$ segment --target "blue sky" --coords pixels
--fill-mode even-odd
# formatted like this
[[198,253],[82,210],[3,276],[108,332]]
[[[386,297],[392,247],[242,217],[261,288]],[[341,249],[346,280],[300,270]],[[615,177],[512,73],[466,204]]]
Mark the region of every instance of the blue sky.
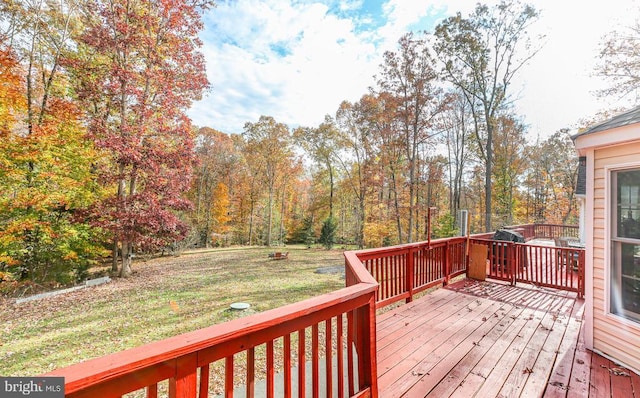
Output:
[[[268,115],[290,126],[317,126],[327,114],[333,115],[343,100],[356,101],[373,85],[384,51],[393,50],[400,36],[408,31],[432,30],[440,20],[459,11],[466,15],[475,7],[476,1],[458,0],[323,0],[250,0],[220,1],[204,16],[205,28],[201,35],[211,89],[188,113],[196,125],[211,127],[227,133],[242,133],[245,122],[255,122],[262,115]],[[631,24],[635,15],[640,16],[640,8],[635,0],[620,0],[577,2],[554,0],[532,0],[532,4],[543,13],[533,33],[546,35],[545,44],[540,52],[520,74],[512,87],[517,109],[530,127],[530,136],[546,136],[561,128],[574,126],[578,119],[593,115],[596,111],[620,104],[599,102],[591,92],[603,84],[593,74],[593,67],[602,35],[618,26]]]

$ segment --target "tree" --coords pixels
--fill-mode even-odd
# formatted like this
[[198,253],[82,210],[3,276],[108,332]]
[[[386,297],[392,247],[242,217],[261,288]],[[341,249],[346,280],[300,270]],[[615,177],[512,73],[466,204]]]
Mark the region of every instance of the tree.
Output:
[[537,49],[532,49],[528,29],[540,14],[533,6],[516,2],[502,1],[494,7],[478,4],[472,14],[464,19],[460,13],[446,19],[437,26],[435,32],[435,49],[439,59],[443,61],[443,73],[446,79],[461,91],[470,107],[474,121],[474,136],[478,144],[479,155],[484,162],[485,170],[485,230],[492,230],[491,214],[492,210],[492,178],[494,133],[498,116],[509,99],[509,87],[514,77],[525,64],[537,53]]
[[332,217],[328,217],[323,223],[319,240],[320,243],[328,250],[332,249],[335,243],[335,235],[337,227],[336,220]]
[[273,117],[267,116],[261,116],[257,123],[246,122],[243,135],[246,142],[245,156],[256,157],[256,170],[264,180],[268,193],[266,237],[266,245],[271,246],[272,242],[273,220],[273,209],[276,196],[276,183],[286,180],[287,172],[292,163],[293,155],[291,148],[291,140],[289,128],[285,124],[277,123]]
[[542,221],[565,224],[576,218],[576,208],[575,193],[578,169],[578,160],[575,154],[575,150],[567,129],[561,129],[544,141],[536,143],[533,147],[529,148],[528,162],[529,166],[526,175],[525,184],[533,194],[532,202],[534,221]]
[[433,134],[433,126],[436,116],[443,111],[447,103],[442,96],[442,90],[435,85],[437,78],[437,73],[433,66],[435,62],[429,52],[426,41],[415,37],[411,32],[403,36],[398,42],[399,48],[398,52],[385,51],[381,75],[378,79],[378,84],[382,91],[389,93],[396,101],[394,114],[399,140],[404,150],[404,157],[408,164],[408,210],[407,242],[413,242],[414,218],[414,210],[417,194],[417,168],[419,161],[419,148],[427,143]]
[[337,131],[335,123],[328,114],[318,128],[311,128],[301,127],[294,130],[293,135],[296,141],[306,152],[310,154],[315,161],[327,170],[329,177],[329,215],[333,216],[334,181],[335,165],[334,167],[335,157],[335,149],[337,137]]
[[229,210],[230,201],[229,198],[229,191],[226,184],[219,182],[216,186],[212,194],[211,209],[211,214],[215,233],[222,234],[226,233],[228,229],[227,223],[230,221]]
[[600,47],[599,61],[596,67],[596,73],[609,81],[611,86],[597,92],[601,96],[612,96],[620,98],[634,95],[632,101],[637,102],[640,86],[640,64],[638,60],[640,56],[640,20],[636,19],[633,25],[620,30],[613,31],[604,37]]
[[232,191],[240,180],[238,166],[241,162],[242,157],[235,145],[232,138],[228,135],[207,127],[198,130],[196,153],[199,166],[195,169],[193,183],[189,196],[195,206],[191,214],[191,222],[198,235],[200,245],[207,246],[210,242],[211,229],[216,220],[212,211],[217,205],[215,201],[215,189],[221,184],[225,185],[227,200],[226,211],[231,212],[232,208],[231,198],[234,196]]
[[389,233],[386,219],[394,218],[397,237],[397,242],[403,242],[403,232],[406,228],[406,222],[409,217],[406,204],[408,195],[405,188],[406,184],[406,164],[405,147],[402,139],[403,135],[397,119],[397,100],[391,93],[387,92],[376,93],[372,92],[362,97],[353,110],[356,114],[359,129],[366,132],[366,138],[372,151],[372,155],[376,157],[376,161],[368,161],[366,167],[367,172],[366,176],[372,185],[366,189],[377,189],[378,206],[372,205],[370,210],[380,213],[380,221],[385,225],[378,228],[368,227],[368,231],[375,231],[376,235],[383,234],[387,237]]
[[470,160],[468,145],[472,128],[470,111],[468,104],[460,93],[456,93],[452,97],[449,108],[440,116],[440,124],[443,128],[445,133],[443,137],[446,145],[449,162],[447,164],[447,171],[449,191],[449,213],[455,218],[461,208],[463,185],[463,180],[466,168]]
[[[370,189],[376,154],[375,139],[365,120],[367,99],[365,95],[359,102],[354,104],[343,100],[336,114],[336,121],[339,131],[338,147],[340,151],[337,155],[338,162],[345,176],[343,183],[347,186],[356,200],[353,211],[355,211],[356,219],[355,241],[359,248],[363,248],[365,240],[365,225],[367,212],[366,207],[367,195]],[[350,208],[345,212],[351,212]]]
[[81,113],[74,101],[61,62],[62,57],[73,48],[70,38],[75,15],[67,2],[46,3],[42,1],[27,1],[18,3],[3,3],[0,9],[3,17],[9,16],[2,28],[8,27],[0,47],[0,157],[0,254],[0,267],[6,267],[20,279],[29,279],[40,283],[52,281],[64,283],[83,278],[85,270],[102,252],[98,246],[100,239],[99,231],[86,226],[78,215],[100,196],[101,190],[97,185],[91,166],[100,161],[91,142],[87,139]]
[[309,249],[315,242],[314,221],[313,217],[309,216],[302,219],[302,224],[299,229],[294,232],[294,236],[293,236],[291,241],[305,244]]
[[193,158],[193,131],[185,112],[193,100],[199,99],[207,85],[202,54],[198,52],[199,42],[197,34],[203,27],[200,14],[212,2],[196,0],[95,0],[84,3],[85,28],[79,39],[77,56],[67,62],[73,68],[77,93],[88,111],[88,128],[98,147],[109,154],[110,162],[100,169],[101,179],[113,193],[94,208],[93,223],[106,229],[112,234],[115,266],[120,242],[122,263],[119,275],[126,276],[131,272],[131,260],[135,249],[154,249],[181,239],[186,233],[187,227],[174,212],[187,209],[191,204],[181,195],[189,189]]
[[497,120],[495,132],[494,182],[492,194],[496,197],[495,206],[495,212],[500,218],[501,225],[511,225],[514,221],[514,214],[517,204],[517,193],[520,182],[517,178],[525,172],[525,135],[526,129],[523,123],[519,121],[513,116],[507,115],[503,115]]

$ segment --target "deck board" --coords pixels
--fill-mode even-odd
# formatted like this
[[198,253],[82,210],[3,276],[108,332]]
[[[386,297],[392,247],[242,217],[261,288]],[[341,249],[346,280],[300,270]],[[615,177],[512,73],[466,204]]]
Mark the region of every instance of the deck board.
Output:
[[490,282],[462,281],[380,315],[377,320],[378,364],[378,383],[381,397],[569,397],[573,396],[588,397],[633,397],[640,388],[639,376],[585,349],[582,322],[584,302],[575,298],[576,294],[537,287],[511,286],[507,284]]

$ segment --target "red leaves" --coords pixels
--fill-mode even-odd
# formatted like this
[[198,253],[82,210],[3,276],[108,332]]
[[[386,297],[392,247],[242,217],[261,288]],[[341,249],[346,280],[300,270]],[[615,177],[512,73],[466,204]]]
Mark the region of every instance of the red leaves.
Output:
[[196,36],[202,25],[198,7],[190,0],[156,0],[150,8],[146,4],[121,0],[114,0],[108,4],[99,2],[93,12],[96,16],[82,37],[82,44],[91,49],[80,64],[89,65],[96,74],[80,80],[83,99],[87,100],[87,109],[91,109],[89,128],[97,146],[109,154],[112,164],[105,164],[100,170],[102,180],[113,187],[112,195],[94,208],[94,223],[112,232],[117,239],[147,246],[162,245],[169,241],[181,238],[186,232],[186,227],[176,215],[176,211],[188,209],[190,205],[183,197],[190,187],[191,168],[194,160],[193,141],[190,122],[184,113],[193,99],[199,98],[207,84],[202,55],[197,52]]

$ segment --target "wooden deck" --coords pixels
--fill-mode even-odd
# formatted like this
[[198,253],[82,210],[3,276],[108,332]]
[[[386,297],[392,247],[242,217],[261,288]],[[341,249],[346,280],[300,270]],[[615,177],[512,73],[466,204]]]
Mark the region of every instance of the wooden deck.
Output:
[[538,288],[525,285],[516,287],[505,284],[489,282],[462,281],[431,293],[409,304],[398,307],[377,317],[378,380],[381,397],[602,397],[640,397],[640,377],[600,356],[585,349],[582,336],[582,322],[584,302],[576,299],[575,293]]

